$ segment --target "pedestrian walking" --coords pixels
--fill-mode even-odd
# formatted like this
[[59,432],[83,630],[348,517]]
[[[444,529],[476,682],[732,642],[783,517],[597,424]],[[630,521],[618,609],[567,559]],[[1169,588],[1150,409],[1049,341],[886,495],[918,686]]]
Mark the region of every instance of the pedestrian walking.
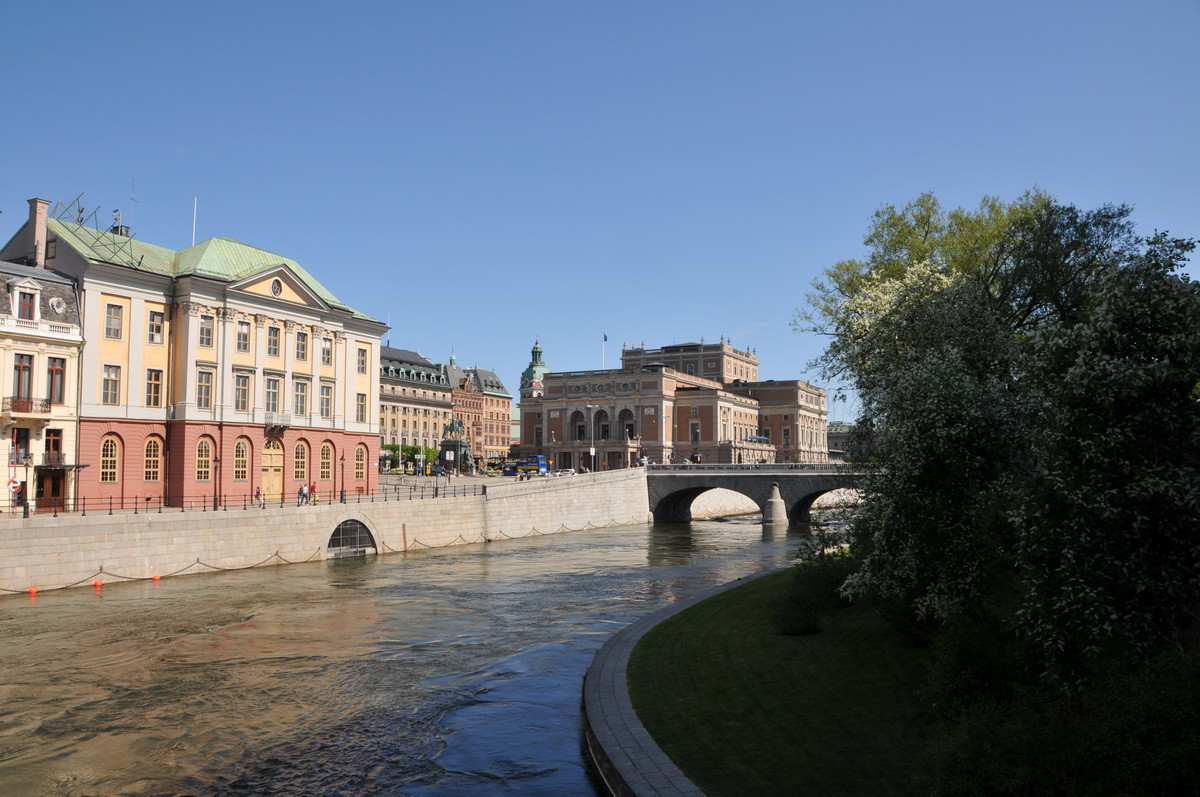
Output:
[[308,490],[307,485],[301,485],[298,491],[298,495],[297,506],[308,503]]
[[265,510],[266,507],[265,498],[262,493],[261,487],[257,487],[255,492],[254,501],[260,508]]

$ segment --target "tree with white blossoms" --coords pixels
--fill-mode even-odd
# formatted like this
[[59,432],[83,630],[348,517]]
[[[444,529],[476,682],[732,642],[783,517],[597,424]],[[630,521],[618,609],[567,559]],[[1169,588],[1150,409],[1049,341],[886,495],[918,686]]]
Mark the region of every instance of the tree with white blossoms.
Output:
[[1192,244],[1160,236],[1146,242],[1136,238],[1125,206],[1107,206],[1085,213],[1035,190],[1008,204],[986,197],[977,209],[945,212],[929,193],[899,210],[889,205],[876,213],[867,237],[868,257],[837,263],[814,286],[809,311],[797,314],[795,326],[831,336],[823,362],[827,376],[849,380],[861,399],[860,443],[875,468],[864,484],[864,508],[854,527],[853,543],[863,565],[843,586],[849,595],[872,598],[918,633],[928,634],[949,618],[968,616],[1021,632],[1040,657],[1042,672],[1053,679],[1078,679],[1101,657],[1126,650],[1142,653],[1185,636],[1200,608],[1197,551],[1197,404],[1188,392],[1200,381],[1197,324],[1200,308],[1194,284],[1176,273]]

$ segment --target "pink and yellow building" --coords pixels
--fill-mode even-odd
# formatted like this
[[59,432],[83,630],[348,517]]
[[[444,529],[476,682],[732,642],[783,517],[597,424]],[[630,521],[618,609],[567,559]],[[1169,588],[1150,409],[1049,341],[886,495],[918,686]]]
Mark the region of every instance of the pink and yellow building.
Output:
[[130,505],[134,501],[175,505],[216,501],[240,504],[261,491],[270,502],[296,494],[300,486],[313,484],[323,499],[373,490],[377,476],[380,338],[387,326],[344,305],[295,261],[233,240],[214,238],[179,251],[140,242],[118,225],[105,232],[48,212],[45,200],[31,200],[30,219],[0,252],[1,257],[75,279],[81,295],[84,352],[78,371],[77,491],[80,497]]

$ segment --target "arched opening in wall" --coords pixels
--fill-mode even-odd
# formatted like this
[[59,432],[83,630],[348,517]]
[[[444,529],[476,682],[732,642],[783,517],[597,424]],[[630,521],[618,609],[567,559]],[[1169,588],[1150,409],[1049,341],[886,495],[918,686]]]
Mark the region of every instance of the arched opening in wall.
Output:
[[341,522],[335,529],[328,542],[326,547],[329,553],[335,558],[364,555],[368,552],[377,553],[376,544],[370,532],[362,522],[353,519]]

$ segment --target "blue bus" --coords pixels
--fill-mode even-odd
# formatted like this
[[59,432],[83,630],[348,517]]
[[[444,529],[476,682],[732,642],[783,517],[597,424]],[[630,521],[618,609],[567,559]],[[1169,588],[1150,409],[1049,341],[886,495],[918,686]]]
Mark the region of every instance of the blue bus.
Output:
[[519,474],[546,476],[550,472],[546,455],[531,455],[522,458],[506,460],[503,467],[503,476],[513,476]]

